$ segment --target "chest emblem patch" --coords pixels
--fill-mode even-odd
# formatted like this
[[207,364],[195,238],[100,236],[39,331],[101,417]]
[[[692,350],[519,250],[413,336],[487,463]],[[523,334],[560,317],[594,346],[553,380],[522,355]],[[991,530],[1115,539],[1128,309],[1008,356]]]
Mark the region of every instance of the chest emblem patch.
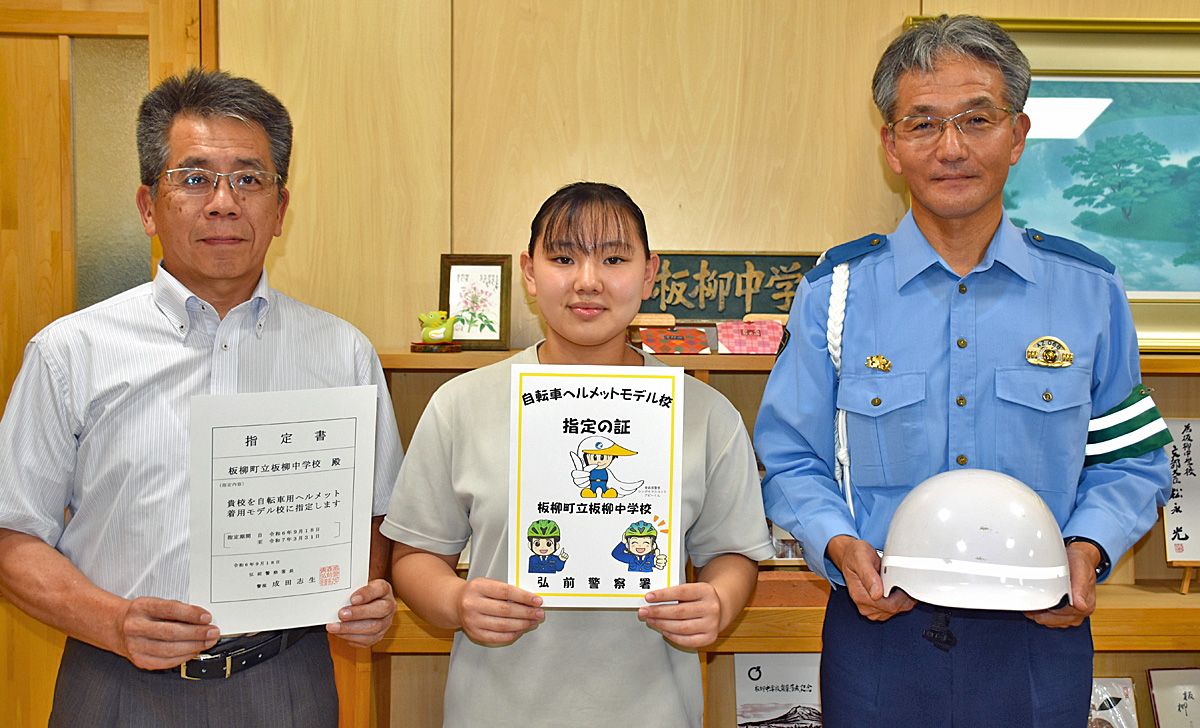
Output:
[[1072,366],[1074,355],[1063,341],[1053,336],[1042,336],[1031,342],[1027,348],[1025,356],[1027,362],[1036,366],[1058,368]]
[[883,372],[891,372],[891,361],[886,357],[880,354],[867,356],[866,363],[866,367],[879,370]]

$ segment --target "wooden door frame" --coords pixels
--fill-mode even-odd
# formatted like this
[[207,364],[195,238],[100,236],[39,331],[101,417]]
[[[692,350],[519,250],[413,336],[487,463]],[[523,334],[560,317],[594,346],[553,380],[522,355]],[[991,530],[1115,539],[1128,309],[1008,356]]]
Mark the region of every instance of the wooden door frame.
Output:
[[[59,37],[66,69],[63,73],[63,82],[69,86],[69,42],[71,37],[146,37],[149,45],[149,87],[153,88],[163,79],[195,67],[216,69],[218,57],[217,24],[218,0],[142,0],[142,11],[114,10],[49,10],[42,8],[7,7],[0,10],[0,34]],[[64,258],[71,266],[63,272],[72,279],[66,289],[72,292],[67,308],[73,311],[74,271],[74,230],[65,226],[73,212],[73,196],[70,189],[64,189]],[[149,263],[152,271],[162,256],[161,244],[156,236],[152,241]],[[70,111],[69,102],[64,110],[66,125],[65,158],[70,165]],[[68,173],[64,187],[70,187]]]

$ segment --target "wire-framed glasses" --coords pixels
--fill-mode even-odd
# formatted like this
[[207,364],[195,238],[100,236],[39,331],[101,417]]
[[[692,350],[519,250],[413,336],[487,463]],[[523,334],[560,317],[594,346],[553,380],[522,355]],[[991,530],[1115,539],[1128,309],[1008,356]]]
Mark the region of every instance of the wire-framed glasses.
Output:
[[933,142],[940,138],[948,123],[953,125],[965,139],[983,139],[995,133],[1006,119],[1014,116],[1017,112],[1014,108],[988,105],[965,110],[950,117],[941,117],[930,115],[908,115],[887,124],[887,128],[899,139],[909,144],[925,144]]
[[171,186],[184,194],[196,196],[208,196],[214,193],[222,178],[226,180],[232,192],[245,196],[254,196],[273,191],[282,180],[280,175],[262,170],[242,170],[226,173],[221,173],[202,168],[190,167],[167,169],[161,176]]

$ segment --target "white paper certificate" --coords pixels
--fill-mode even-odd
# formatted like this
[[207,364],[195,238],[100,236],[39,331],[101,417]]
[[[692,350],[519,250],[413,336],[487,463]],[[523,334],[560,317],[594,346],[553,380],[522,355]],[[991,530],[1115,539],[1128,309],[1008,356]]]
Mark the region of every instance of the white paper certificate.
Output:
[[223,635],[337,622],[337,610],[348,603],[353,590],[367,583],[373,479],[377,387],[367,386],[193,397],[191,412],[191,466],[190,601],[209,610]]
[[644,593],[680,583],[685,559],[681,546],[684,377],[682,369],[661,367],[606,367],[513,365],[512,382],[508,572],[511,584],[541,595],[547,607],[636,607],[645,605]]

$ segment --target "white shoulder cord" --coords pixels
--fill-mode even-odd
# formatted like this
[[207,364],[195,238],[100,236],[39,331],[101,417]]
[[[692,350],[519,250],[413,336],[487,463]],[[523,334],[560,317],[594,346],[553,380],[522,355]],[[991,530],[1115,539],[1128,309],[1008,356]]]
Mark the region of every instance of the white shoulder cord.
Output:
[[[849,263],[844,262],[835,266],[833,270],[827,321],[827,348],[840,384],[842,343],[849,283]],[[848,506],[851,517],[855,516],[851,487],[847,427],[847,412],[840,408],[836,410],[835,423],[835,478]]]

